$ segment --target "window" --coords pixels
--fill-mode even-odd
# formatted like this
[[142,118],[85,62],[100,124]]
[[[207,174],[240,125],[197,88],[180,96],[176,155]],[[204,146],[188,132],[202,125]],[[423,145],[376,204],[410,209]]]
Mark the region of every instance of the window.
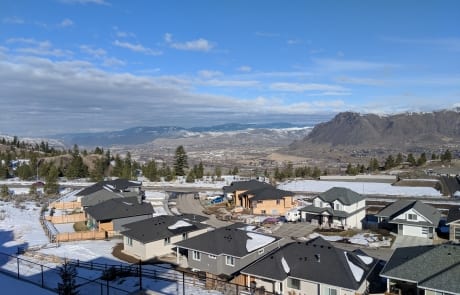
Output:
[[195,260],[200,261],[201,259],[201,253],[197,251],[192,251],[192,256],[193,260]]
[[276,205],[280,205],[281,204],[281,200],[276,200]]
[[259,250],[258,251],[259,256],[260,255],[264,253],[264,249],[263,248]]
[[454,231],[454,239],[456,240],[460,240],[460,228],[455,228]]
[[235,258],[231,256],[226,256],[226,265],[233,266],[235,265]]
[[164,245],[169,245],[171,243],[170,238],[171,237],[166,237],[168,238],[164,238]]
[[130,246],[132,246],[132,238],[128,237],[126,237],[125,240],[126,240],[126,244]]
[[341,210],[341,207],[339,203],[336,203],[335,206],[335,210]]
[[261,214],[266,214],[266,210],[261,210]]
[[182,240],[186,240],[188,237],[188,233],[182,233]]
[[415,214],[409,214],[411,213],[407,214],[407,219],[410,220],[417,220],[417,215]]
[[211,259],[216,259],[218,258],[214,255],[209,254],[208,257]]
[[329,287],[323,287],[323,293],[321,294],[330,295],[337,295],[337,290]]
[[288,278],[287,284],[288,288],[299,290],[300,290],[300,280],[292,278]]

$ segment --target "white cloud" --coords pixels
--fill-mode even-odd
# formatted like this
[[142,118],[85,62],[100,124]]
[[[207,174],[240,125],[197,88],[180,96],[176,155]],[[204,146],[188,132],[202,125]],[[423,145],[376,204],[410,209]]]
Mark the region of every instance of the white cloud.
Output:
[[373,62],[358,60],[350,60],[334,59],[330,59],[314,58],[313,61],[319,69],[319,70],[335,72],[348,71],[364,71],[385,69],[396,68],[400,67],[399,65],[395,64],[377,62]]
[[208,79],[223,75],[223,73],[219,71],[207,70],[202,70],[198,72],[198,75],[203,78]]
[[297,39],[288,39],[287,42],[288,45],[293,45],[300,44],[301,42],[301,40],[296,38]]
[[110,3],[104,0],[58,0],[62,3],[69,4],[89,4],[106,5],[110,5]]
[[103,65],[109,67],[115,67],[127,65],[125,64],[127,63],[119,59],[111,57],[107,57],[103,59]]
[[173,40],[173,35],[169,33],[165,33],[164,38],[165,42],[171,47],[179,50],[192,51],[198,51],[207,52],[211,50],[211,49],[215,47],[216,46],[209,41],[205,39],[201,38],[194,40],[182,42],[178,42]]
[[24,24],[25,22],[22,18],[15,16],[11,16],[13,17],[7,17],[3,18],[2,22],[8,24]]
[[350,77],[344,76],[339,78],[335,80],[340,83],[349,84],[363,85],[378,86],[384,85],[387,81],[380,79],[367,78],[355,77]]
[[44,56],[67,57],[73,55],[73,52],[69,50],[59,49],[53,48],[52,42],[46,41],[38,41],[34,39],[28,38],[11,38],[6,41],[7,44],[22,44],[30,46],[28,47],[21,47],[14,49],[18,52],[25,54]]
[[350,91],[342,86],[336,85],[323,84],[313,83],[296,83],[280,82],[270,84],[270,89],[275,90],[281,91],[298,92],[314,91],[337,92],[345,92]]
[[421,45],[435,47],[442,49],[456,52],[460,52],[460,38],[456,37],[446,38],[425,38],[421,39],[411,38],[396,38],[392,37],[390,38],[383,38],[385,41],[397,43],[411,45],[415,45],[419,46]]
[[122,42],[118,40],[116,40],[112,43],[116,46],[123,48],[128,49],[135,52],[144,53],[144,54],[156,56],[164,54],[160,51],[145,47],[143,45],[139,44],[135,44],[127,42]]
[[115,35],[120,38],[121,38],[135,37],[136,35],[135,34],[131,32],[124,31],[118,30],[120,29],[116,26],[113,27],[113,28],[115,31]]
[[237,69],[237,70],[241,72],[247,72],[245,73],[250,72],[252,71],[252,68],[249,66],[245,65],[241,66]]
[[106,55],[107,54],[106,50],[105,50],[101,48],[94,48],[88,45],[81,45],[80,47],[81,51],[87,54],[97,58],[100,58]]
[[66,27],[73,26],[74,24],[74,22],[70,19],[67,18],[63,20],[59,25],[61,27]]
[[261,83],[259,81],[249,80],[226,80],[210,79],[212,80],[208,80],[199,82],[200,84],[217,87],[252,87],[257,86]]

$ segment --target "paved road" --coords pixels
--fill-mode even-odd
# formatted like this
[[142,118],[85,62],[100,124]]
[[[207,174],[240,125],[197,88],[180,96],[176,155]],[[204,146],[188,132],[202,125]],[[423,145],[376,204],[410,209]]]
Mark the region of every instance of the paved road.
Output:
[[180,194],[177,198],[176,205],[179,212],[192,214],[204,216],[208,217],[209,219],[206,223],[214,227],[218,228],[226,226],[231,224],[231,223],[219,220],[213,215],[207,215],[203,213],[203,208],[199,200],[194,199],[194,194]]

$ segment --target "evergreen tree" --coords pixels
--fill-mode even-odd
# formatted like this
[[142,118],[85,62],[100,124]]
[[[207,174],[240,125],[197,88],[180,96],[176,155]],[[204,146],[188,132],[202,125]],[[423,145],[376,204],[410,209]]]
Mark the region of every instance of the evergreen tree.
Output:
[[62,281],[58,284],[58,294],[63,295],[77,295],[78,293],[76,281],[77,271],[75,266],[66,262],[60,269],[60,276]]
[[16,169],[16,173],[18,177],[22,180],[27,180],[31,178],[34,174],[31,168],[28,164],[22,164]]
[[196,174],[196,178],[198,179],[202,179],[204,175],[204,167],[202,162],[200,161],[199,165],[198,166],[197,170],[195,174]]
[[403,161],[403,157],[401,153],[398,153],[396,158],[395,160],[395,164],[396,166],[400,165]]
[[122,163],[123,163],[122,166],[121,177],[127,179],[132,179],[133,175],[133,167],[132,163],[131,156],[130,152],[128,152],[125,158]]
[[218,180],[219,179],[220,179],[222,175],[222,171],[220,166],[216,166],[215,168],[215,172],[214,173]]
[[409,162],[411,166],[415,166],[416,165],[416,161],[412,153],[409,153],[407,157],[407,161]]
[[450,162],[452,160],[452,156],[451,152],[447,149],[441,156],[441,161],[446,162]]
[[151,181],[159,181],[159,173],[157,169],[156,164],[154,160],[150,160],[143,168],[143,172],[144,176],[148,178]]
[[379,168],[379,163],[377,159],[376,158],[372,158],[370,161],[369,166],[369,170],[372,172],[377,171]]
[[385,163],[385,170],[388,170],[394,167],[395,167],[395,163],[394,159],[392,155],[389,155],[386,160]]
[[187,155],[183,146],[181,145],[179,146],[178,146],[175,152],[175,159],[174,163],[175,175],[180,176],[184,176],[185,174],[185,169],[188,168]]
[[315,166],[313,169],[312,173],[312,177],[315,178],[319,178],[321,175],[321,170],[317,167]]
[[238,167],[235,166],[233,169],[232,173],[230,174],[233,175],[237,175],[239,172]]
[[45,185],[44,189],[46,194],[48,195],[52,195],[57,194],[59,190],[58,177],[58,169],[53,165],[52,164],[47,175],[45,179]]
[[189,183],[193,183],[195,180],[195,175],[194,170],[190,170],[186,178],[186,182]]
[[437,155],[434,153],[432,153],[431,158],[431,160],[434,160],[438,159]]
[[425,164],[427,162],[426,155],[425,153],[422,153],[417,161],[417,166],[421,166]]
[[94,169],[91,171],[90,176],[91,180],[94,181],[98,182],[104,180],[104,174],[106,167],[106,163],[104,158],[97,158],[97,159],[93,161],[94,165]]

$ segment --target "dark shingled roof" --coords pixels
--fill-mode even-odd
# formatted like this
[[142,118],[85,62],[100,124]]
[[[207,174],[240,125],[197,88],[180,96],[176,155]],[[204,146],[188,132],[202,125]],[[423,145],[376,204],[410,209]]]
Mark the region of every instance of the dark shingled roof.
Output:
[[236,191],[242,191],[251,190],[263,187],[274,187],[267,183],[254,180],[250,180],[248,181],[238,181],[232,182],[230,186],[224,186],[223,188],[223,192],[226,193],[232,193]]
[[248,225],[241,224],[241,228],[238,228],[231,226],[216,229],[198,236],[176,243],[176,245],[182,248],[190,249],[215,255],[219,255],[224,254],[236,257],[243,257],[255,251],[261,247],[249,252],[247,248],[247,242],[253,238],[253,234],[257,239],[261,238],[269,240],[273,240],[269,244],[275,243],[281,238],[240,229]]
[[287,196],[292,196],[295,194],[291,192],[278,189],[271,186],[265,186],[267,187],[256,188],[258,189],[249,190],[243,193],[242,195],[253,195],[253,196],[250,201],[263,200],[277,200]]
[[[366,256],[361,253],[355,253],[336,248],[327,241],[320,237],[314,239],[306,242],[296,242],[288,244],[266,256],[260,260],[245,268],[241,272],[246,274],[282,281],[289,277],[321,283],[353,290],[357,290],[362,283],[369,275],[378,261],[369,257],[373,261],[367,264],[357,255]],[[349,261],[364,272],[357,282],[353,274]],[[283,258],[285,262],[283,266]]]
[[381,276],[386,277],[415,282],[421,287],[438,290],[439,291],[453,293],[460,293],[460,285],[458,280],[460,277],[460,244],[440,244],[442,245],[419,246],[411,247],[397,248],[381,272]]
[[321,214],[326,211],[329,215],[333,216],[346,218],[360,211],[365,210],[365,208],[362,208],[355,211],[349,213],[349,212],[338,210],[333,209],[329,207],[316,207],[312,205],[310,205],[300,209],[300,211],[303,211],[309,213],[317,214]]
[[446,222],[448,224],[452,222],[454,222],[460,220],[460,206],[456,207],[453,207],[449,210]]
[[[423,225],[431,225],[438,226],[441,215],[439,211],[435,208],[420,201],[401,199],[383,208],[380,212],[376,214],[377,217],[390,218],[389,222],[390,221],[404,212],[412,208],[419,213],[429,220],[431,224],[424,224],[420,222],[416,224]],[[407,221],[403,220],[395,219],[394,222],[408,223]]]
[[339,200],[342,204],[346,205],[350,205],[365,199],[365,197],[347,188],[339,187],[334,187],[322,193],[317,196],[322,199],[324,201],[330,203],[334,202],[335,200]]
[[[124,225],[128,230],[122,232],[121,234],[143,243],[148,243],[154,241],[161,240],[165,238],[179,235],[183,233],[187,233],[206,228],[208,226],[201,223],[188,220],[183,218],[183,216],[175,216],[163,215]],[[180,221],[183,221],[189,224],[189,226],[183,226],[175,228],[168,228]]]
[[85,196],[93,193],[105,188],[106,189],[110,191],[116,192],[120,192],[125,190],[130,187],[139,187],[143,184],[142,183],[137,181],[132,181],[125,179],[115,179],[117,180],[103,181],[99,182],[86,188],[85,188],[76,194],[76,196]]
[[125,198],[121,198],[111,199],[93,206],[86,209],[85,210],[90,216],[99,221],[104,220],[109,220],[143,215],[154,214],[154,209],[150,203],[139,202],[137,197],[129,197]]

